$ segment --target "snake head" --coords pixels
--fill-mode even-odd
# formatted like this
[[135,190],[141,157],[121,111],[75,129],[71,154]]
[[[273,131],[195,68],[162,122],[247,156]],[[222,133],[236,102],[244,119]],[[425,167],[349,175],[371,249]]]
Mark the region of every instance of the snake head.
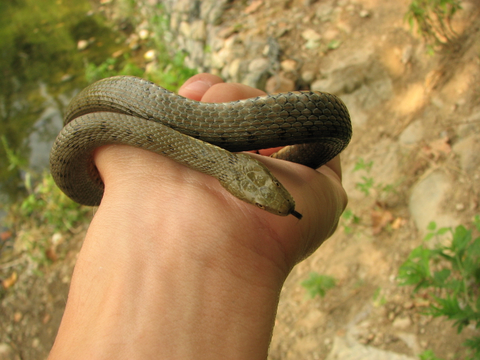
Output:
[[266,166],[249,155],[240,153],[234,155],[238,171],[233,179],[226,180],[220,182],[227,190],[240,199],[276,215],[285,216],[291,214],[300,219],[302,215],[295,211],[295,203],[293,198],[290,194],[274,175],[270,172]]

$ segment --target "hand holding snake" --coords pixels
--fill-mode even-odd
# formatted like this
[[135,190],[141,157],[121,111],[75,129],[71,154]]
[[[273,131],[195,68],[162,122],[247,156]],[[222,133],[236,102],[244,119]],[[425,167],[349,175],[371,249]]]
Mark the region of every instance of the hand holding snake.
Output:
[[130,77],[114,77],[97,82],[78,94],[68,108],[64,127],[53,147],[51,155],[51,171],[59,187],[70,197],[81,204],[98,205],[103,195],[103,183],[93,163],[93,153],[96,148],[110,144],[124,144],[139,147],[171,158],[189,167],[215,177],[234,196],[270,212],[283,216],[291,214],[298,218],[303,217],[295,208],[295,202],[290,194],[262,163],[245,154],[233,154],[226,150],[236,151],[297,144],[293,147],[289,146],[274,154],[274,157],[299,163],[315,168],[329,161],[345,148],[351,138],[351,125],[347,109],[341,101],[333,95],[315,92],[297,92],[244,100],[230,103],[211,104],[193,101],[180,97],[141,79]]

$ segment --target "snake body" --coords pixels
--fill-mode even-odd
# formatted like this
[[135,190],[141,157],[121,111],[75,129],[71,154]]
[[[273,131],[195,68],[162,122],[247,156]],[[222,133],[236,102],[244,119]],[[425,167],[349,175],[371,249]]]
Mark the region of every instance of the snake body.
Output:
[[341,100],[333,95],[320,92],[294,92],[271,95],[226,103],[205,103],[183,98],[143,79],[129,76],[117,76],[98,81],[83,90],[72,100],[67,109],[63,128],[55,141],[50,156],[50,169],[55,182],[65,194],[78,203],[93,206],[99,205],[103,195],[104,185],[93,162],[93,151],[100,146],[110,144],[124,144],[142,148],[166,156],[191,168],[215,177],[234,196],[275,214],[301,216],[295,209],[295,203],[291,195],[263,164],[247,154],[230,152],[287,146],[271,156],[277,158],[292,161],[314,168],[322,165],[342,151],[349,143],[352,131],[348,110]]

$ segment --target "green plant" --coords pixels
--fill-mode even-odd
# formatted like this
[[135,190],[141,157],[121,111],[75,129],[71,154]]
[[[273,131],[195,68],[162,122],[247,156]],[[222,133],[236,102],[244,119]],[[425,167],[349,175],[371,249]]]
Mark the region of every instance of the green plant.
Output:
[[85,70],[85,75],[87,82],[92,83],[96,81],[104,78],[113,76],[118,75],[127,75],[136,76],[140,77],[144,75],[145,71],[139,67],[132,61],[130,57],[125,55],[123,59],[113,58],[109,58],[100,64],[96,65],[92,63],[88,63]]
[[419,356],[420,360],[443,360],[437,357],[436,357],[432,350],[428,349],[430,350],[426,350],[419,354]]
[[[436,225],[433,221],[428,227],[429,233],[425,238],[425,242],[435,237],[450,235],[450,242],[446,245],[438,245],[431,249],[423,244],[413,250],[406,261],[401,265],[398,275],[399,284],[414,286],[413,294],[422,291],[430,298],[430,305],[427,313],[435,317],[444,317],[453,321],[458,333],[471,323],[480,329],[480,294],[479,290],[480,276],[480,237],[472,238],[473,231],[467,229],[461,225],[454,229],[448,228],[436,229]],[[480,359],[480,337],[472,337],[463,344],[470,349],[472,354],[471,359]],[[478,234],[480,230],[480,216],[476,215],[473,223]]]
[[80,223],[87,221],[90,209],[77,204],[61,192],[48,172],[38,175],[29,169],[26,162],[8,146],[6,139],[2,137],[2,144],[9,158],[9,171],[20,171],[23,175],[23,185],[27,195],[20,201],[7,205],[7,214],[4,225],[16,234],[16,241],[20,250],[25,252],[36,264],[42,265],[48,262],[47,253],[51,246],[52,235],[56,233],[65,233],[70,232]]
[[336,281],[333,277],[326,275],[322,275],[315,272],[312,272],[307,280],[304,280],[301,284],[308,292],[309,295],[312,299],[316,296],[325,297],[326,291],[332,288],[336,285]]
[[50,174],[45,171],[40,178],[36,180],[34,175],[27,173],[25,184],[28,194],[22,201],[11,204],[7,209],[7,214],[5,225],[16,234],[17,249],[25,253],[35,263],[41,266],[49,262],[48,252],[52,249],[53,235],[58,233],[62,234],[75,232],[75,229],[79,224],[89,222],[91,209],[75,203],[59,190]]
[[[145,78],[171,91],[176,91],[187,79],[196,74],[196,71],[185,66],[184,61],[187,53],[181,52],[170,53],[167,47],[168,37],[169,20],[164,11],[162,6],[158,6],[156,13],[153,15],[153,19],[149,23],[153,25],[151,31],[153,35],[144,46],[147,48],[156,49],[153,70],[146,71],[144,67],[139,66],[137,60],[126,54],[121,58],[109,58],[98,65],[92,63],[88,63],[85,70],[85,75],[88,82],[91,83],[100,79],[117,75],[130,75]],[[133,5],[129,0],[124,3],[126,8]]]
[[[361,177],[362,181],[356,183],[356,188],[365,194],[365,196],[369,196],[372,189],[376,190],[378,194],[386,194],[395,192],[395,185],[391,184],[385,185],[381,183],[376,184],[374,178],[370,176],[363,175]],[[355,164],[353,172],[362,171],[369,175],[374,163],[373,161],[365,162],[364,158],[359,158]]]
[[344,231],[346,234],[350,234],[353,230],[353,226],[359,225],[361,221],[361,218],[354,214],[352,210],[350,209],[346,209],[342,215]]
[[158,66],[156,70],[148,74],[150,80],[159,84],[169,90],[174,91],[189,78],[197,73],[196,71],[185,66],[184,61],[187,54],[184,52],[179,52],[171,53],[172,49],[168,49],[167,45],[171,40],[171,35],[169,32],[170,20],[161,4],[157,5],[157,10],[153,18],[149,23],[153,26],[151,30],[153,34],[151,47],[157,50],[157,58]]
[[373,298],[374,304],[376,307],[385,305],[387,302],[385,295],[382,294],[382,290],[379,286],[375,291]]
[[461,0],[412,0],[404,19],[409,23],[411,29],[417,26],[417,32],[421,35],[428,46],[431,52],[435,46],[444,45],[452,41],[457,36],[451,25],[451,20],[454,15],[461,7]]

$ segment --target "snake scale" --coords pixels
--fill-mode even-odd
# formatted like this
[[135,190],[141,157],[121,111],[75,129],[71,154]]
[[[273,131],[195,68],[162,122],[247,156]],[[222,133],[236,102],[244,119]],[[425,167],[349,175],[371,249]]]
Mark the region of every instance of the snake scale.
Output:
[[125,144],[145,149],[168,157],[191,168],[214,177],[231,193],[238,198],[275,214],[285,216],[291,214],[299,218],[303,217],[295,208],[295,203],[291,195],[263,164],[247,154],[234,152],[286,146],[271,156],[316,168],[324,164],[343,150],[349,143],[352,131],[348,110],[342,101],[334,95],[320,92],[297,92],[283,93],[225,103],[207,103],[190,100],[170,92],[146,80],[129,76],[117,76],[98,81],[87,87],[71,100],[66,112],[64,125],[53,146],[50,156],[50,169],[55,182],[64,193],[78,203],[93,206],[99,205],[103,195],[104,185],[93,162],[93,151],[100,146],[110,144]]

